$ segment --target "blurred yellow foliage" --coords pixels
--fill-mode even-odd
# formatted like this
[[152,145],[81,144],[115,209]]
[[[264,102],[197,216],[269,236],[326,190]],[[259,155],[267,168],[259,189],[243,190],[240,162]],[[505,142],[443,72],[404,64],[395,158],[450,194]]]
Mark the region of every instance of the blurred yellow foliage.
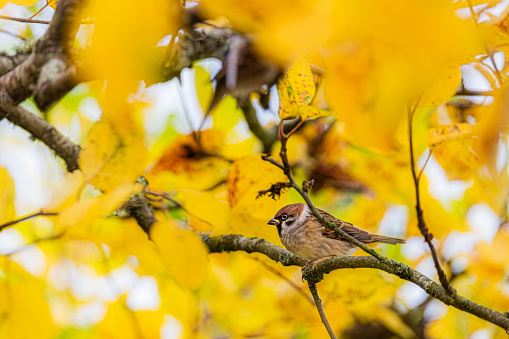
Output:
[[17,5],[22,6],[28,7],[33,5],[38,1],[36,0],[6,0],[4,1],[0,1],[0,8],[2,8],[8,3],[12,3]]
[[15,215],[14,205],[15,189],[14,183],[8,172],[5,168],[0,168],[0,223],[4,223],[14,219]]
[[88,138],[87,143],[80,154],[80,167],[87,181],[102,191],[108,191],[113,189],[120,185],[131,183],[142,173],[147,163],[147,150],[144,144],[144,132],[141,126],[133,119],[131,111],[128,108],[122,112],[125,116],[112,119],[107,118],[95,124]]
[[28,338],[54,338],[58,331],[57,325],[53,322],[49,306],[45,298],[45,292],[46,284],[42,281],[35,278],[21,266],[9,260],[1,258],[0,268],[4,275],[0,280],[0,287],[2,299],[4,301],[0,307],[0,312],[3,316],[2,325],[0,329],[0,337],[17,339]]
[[168,266],[170,273],[174,276],[178,283],[187,288],[195,289],[201,286],[205,279],[207,272],[207,255],[208,251],[202,241],[196,234],[189,230],[183,230],[171,222],[159,222],[154,225],[150,233],[151,237],[160,250],[162,258]]
[[151,0],[145,1],[141,7],[136,0],[95,1],[92,10],[96,21],[91,42],[91,47],[87,52],[87,71],[91,73],[93,77],[108,80],[108,90],[113,97],[123,96],[136,90],[138,80],[157,79],[155,71],[154,62],[157,58],[156,44],[169,33],[175,35],[178,29],[179,21],[179,4],[175,1]]
[[[282,247],[276,228],[266,224],[283,205],[302,201],[302,197],[290,188],[273,197],[258,194],[275,184],[289,181],[282,170],[261,158],[261,144],[280,163],[277,127],[284,120],[301,118],[304,123],[288,140],[287,153],[296,183],[315,179],[310,195],[315,205],[372,233],[398,233],[411,240],[399,247],[378,246],[374,249],[436,278],[430,255],[417,226],[415,186],[411,171],[408,119],[411,115],[414,158],[421,207],[440,259],[459,294],[488,307],[506,312],[509,308],[508,230],[505,226],[509,193],[508,156],[508,103],[509,7],[500,0],[422,1],[257,0],[148,1],[110,0],[92,2],[83,20],[93,20],[95,24],[78,31],[76,45],[87,47],[75,54],[80,77],[100,80],[76,89],[53,107],[46,117],[73,141],[82,140],[78,171],[66,175],[52,156],[18,163],[16,147],[26,142],[2,129],[0,155],[0,177],[0,224],[16,219],[26,208],[19,200],[32,198],[40,208],[60,214],[0,227],[0,338],[247,338],[322,338],[328,336],[297,266],[286,267],[255,252],[209,253],[199,232],[259,237]],[[338,337],[354,336],[356,329],[378,329],[387,337],[467,338],[485,333],[491,338],[506,338],[504,331],[463,311],[439,306],[407,291],[399,278],[379,271],[342,269],[331,273],[317,285],[327,316]],[[280,77],[264,87],[259,99],[245,102],[227,94],[210,109],[214,95],[219,96],[220,78],[214,79],[217,61],[198,60],[211,55],[220,58],[228,79],[232,68],[263,62],[279,65]],[[162,80],[160,68],[178,64],[191,68],[193,88],[170,82],[149,86]],[[24,193],[25,177],[42,162],[50,164],[39,171],[52,174],[42,189]],[[146,233],[125,207],[144,207],[158,219]],[[474,216],[487,221],[475,231],[487,233],[482,239],[472,228],[471,206],[483,202],[493,212]],[[250,41],[248,57],[229,43],[233,34],[242,34]],[[156,299],[150,307],[134,301],[140,281],[152,282],[141,294],[143,300]],[[216,38],[225,49],[219,52],[208,50]],[[159,106],[149,96],[162,87]],[[15,0],[14,5],[36,7],[33,1]],[[144,187],[134,183],[143,176],[149,184]],[[30,99],[22,104],[38,113]],[[29,39],[39,33],[26,28]]]

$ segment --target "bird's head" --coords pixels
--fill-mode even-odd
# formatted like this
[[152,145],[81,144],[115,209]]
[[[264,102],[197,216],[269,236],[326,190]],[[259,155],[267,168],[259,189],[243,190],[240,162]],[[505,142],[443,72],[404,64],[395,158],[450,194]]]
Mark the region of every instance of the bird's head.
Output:
[[284,230],[300,226],[306,221],[310,214],[309,208],[306,204],[302,203],[296,203],[282,207],[270,221],[266,224],[278,226],[277,227],[280,236],[283,229]]

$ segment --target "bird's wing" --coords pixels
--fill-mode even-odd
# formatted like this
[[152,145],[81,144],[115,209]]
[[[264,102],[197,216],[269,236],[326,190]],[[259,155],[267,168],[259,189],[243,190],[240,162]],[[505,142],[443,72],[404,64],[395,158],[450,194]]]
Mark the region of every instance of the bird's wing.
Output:
[[[318,210],[325,218],[334,222],[336,226],[340,228],[345,232],[355,238],[361,242],[366,243],[370,243],[374,242],[374,235],[362,230],[355,227],[350,223],[341,220],[336,218],[330,214],[322,210],[318,209]],[[324,236],[333,239],[342,240],[346,240],[333,230],[327,228],[322,226],[323,227],[322,234]]]

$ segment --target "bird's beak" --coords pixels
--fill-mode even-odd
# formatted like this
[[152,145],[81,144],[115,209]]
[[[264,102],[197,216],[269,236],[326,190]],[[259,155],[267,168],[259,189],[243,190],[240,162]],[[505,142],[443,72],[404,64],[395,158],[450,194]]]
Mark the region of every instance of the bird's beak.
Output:
[[274,218],[271,218],[273,219],[269,220],[267,224],[269,225],[273,225],[277,226],[280,222],[278,219]]

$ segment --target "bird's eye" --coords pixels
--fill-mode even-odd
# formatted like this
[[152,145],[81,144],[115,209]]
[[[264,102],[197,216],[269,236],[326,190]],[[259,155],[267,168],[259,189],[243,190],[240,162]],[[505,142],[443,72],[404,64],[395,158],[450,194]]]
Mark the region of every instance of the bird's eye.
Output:
[[281,215],[281,220],[285,220],[289,217],[288,216],[285,212],[285,214]]

